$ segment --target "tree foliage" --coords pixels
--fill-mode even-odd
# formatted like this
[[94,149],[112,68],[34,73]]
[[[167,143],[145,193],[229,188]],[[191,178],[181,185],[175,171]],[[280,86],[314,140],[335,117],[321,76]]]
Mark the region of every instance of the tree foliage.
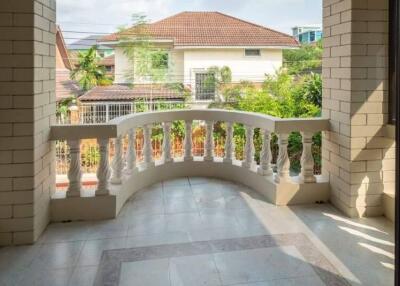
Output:
[[172,63],[169,60],[169,55],[166,49],[158,47],[153,43],[151,34],[148,29],[148,21],[146,16],[139,14],[132,15],[133,27],[129,28],[120,28],[119,35],[120,35],[119,40],[124,44],[122,45],[124,53],[128,59],[129,65],[125,72],[125,78],[132,82],[139,81],[149,81],[157,83],[162,83],[171,80],[168,73],[169,67]]
[[[261,88],[247,82],[244,82],[225,91],[237,101],[229,107],[234,109],[265,114],[281,118],[300,118],[320,116],[322,93],[322,84],[320,75],[316,74],[312,74],[301,76],[295,76],[284,70],[280,70],[274,76],[267,76]],[[302,151],[302,136],[297,132],[293,132],[289,138],[288,152],[290,158],[292,171],[296,172],[300,172],[300,162]],[[316,133],[313,139],[313,154],[315,162],[315,168],[318,173],[321,166],[321,133]],[[258,160],[262,142],[257,130],[254,138],[256,153],[256,160]],[[275,161],[278,155],[277,136],[273,134],[272,141],[272,147],[273,161]],[[235,132],[236,140],[243,140],[244,130],[242,126],[235,126]]]
[[[238,110],[257,112],[271,115],[276,117],[283,118],[314,117],[320,115],[320,107],[312,101],[310,101],[310,97],[318,97],[319,91],[313,90],[319,84],[314,82],[319,80],[318,76],[305,76],[299,79],[296,78],[285,71],[281,70],[272,76],[267,76],[261,89],[257,89],[256,87],[247,85],[241,89],[241,95],[238,99]],[[315,99],[317,102],[319,99]]]
[[79,52],[78,57],[78,64],[76,68],[72,70],[70,75],[71,79],[76,80],[83,91],[87,91],[96,86],[101,82],[106,79],[104,67],[100,66],[99,65],[100,58],[97,55],[97,50],[95,45],[86,52]]
[[306,44],[302,45],[299,49],[292,49],[284,50],[283,53],[284,66],[287,68],[289,74],[296,75],[301,73],[313,71],[321,68],[322,64],[322,51],[323,53],[322,41],[318,41],[317,43],[313,44]]

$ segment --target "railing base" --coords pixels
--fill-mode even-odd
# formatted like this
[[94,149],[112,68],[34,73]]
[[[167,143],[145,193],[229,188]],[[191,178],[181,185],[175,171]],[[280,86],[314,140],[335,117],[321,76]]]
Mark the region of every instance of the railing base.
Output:
[[161,181],[182,177],[199,177],[197,176],[216,178],[235,182],[243,184],[262,194],[270,203],[280,206],[302,204],[309,204],[329,200],[329,182],[318,175],[316,183],[302,183],[298,177],[292,177],[290,182],[283,182],[276,185],[272,174],[268,176],[262,176],[257,172],[256,168],[248,169],[241,167],[241,162],[235,161],[231,164],[223,163],[223,159],[219,159],[212,161],[205,161],[201,158],[195,157],[193,161],[175,160],[173,164],[164,164],[160,162],[156,162],[155,167],[143,169],[140,166],[138,172],[132,173],[126,172],[123,177],[121,185],[110,185],[110,189],[111,195],[99,197],[67,198],[57,198],[52,199],[52,221],[81,220],[95,220],[108,219],[116,217],[127,200],[135,193],[144,188]]
[[117,214],[116,207],[116,196],[112,195],[106,196],[84,197],[73,197],[61,199],[51,199],[51,221],[54,222],[83,221],[100,220],[112,219],[115,218]]

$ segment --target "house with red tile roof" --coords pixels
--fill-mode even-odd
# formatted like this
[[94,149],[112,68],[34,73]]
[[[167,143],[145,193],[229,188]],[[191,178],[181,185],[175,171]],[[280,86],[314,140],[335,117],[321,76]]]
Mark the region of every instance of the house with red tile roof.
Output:
[[[238,83],[242,81],[249,81],[255,83],[263,82],[266,74],[272,74],[282,66],[282,50],[297,48],[299,44],[293,37],[266,27],[243,20],[218,12],[183,12],[156,22],[130,28],[118,33],[108,35],[99,40],[99,44],[111,47],[115,50],[115,88],[97,88],[82,97],[83,101],[93,98],[108,100],[120,98],[121,94],[125,94],[125,99],[133,100],[139,95],[134,90],[130,92],[131,96],[126,96],[127,91],[124,85],[139,86],[140,91],[153,82],[145,77],[128,75],[129,72],[135,73],[135,67],[131,68],[131,61],[126,54],[126,47],[127,39],[134,41],[144,30],[150,42],[156,47],[165,51],[168,78],[170,82],[180,83],[191,90],[192,101],[213,101],[217,95],[215,88],[206,83],[210,67],[229,67],[232,74],[232,83]],[[158,85],[157,94],[163,91]],[[111,91],[119,90],[113,93]]]
[[56,98],[57,102],[58,102],[71,97],[77,97],[83,93],[80,88],[77,82],[70,79],[70,73],[73,68],[70,57],[61,29],[57,25],[56,42]]

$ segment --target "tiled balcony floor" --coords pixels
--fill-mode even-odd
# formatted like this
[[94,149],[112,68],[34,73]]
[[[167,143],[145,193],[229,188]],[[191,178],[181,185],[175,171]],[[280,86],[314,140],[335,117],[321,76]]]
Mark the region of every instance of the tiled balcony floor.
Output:
[[161,183],[138,193],[126,204],[117,220],[98,222],[85,222],[50,225],[37,244],[33,246],[0,248],[0,285],[38,285],[43,286],[80,285],[138,285],[142,286],[163,285],[169,286],[224,285],[258,286],[273,285],[348,285],[343,276],[351,285],[393,285],[393,224],[384,218],[362,219],[349,219],[343,216],[329,204],[322,205],[287,207],[277,207],[267,203],[256,193],[245,187],[226,182],[201,178],[186,178]]

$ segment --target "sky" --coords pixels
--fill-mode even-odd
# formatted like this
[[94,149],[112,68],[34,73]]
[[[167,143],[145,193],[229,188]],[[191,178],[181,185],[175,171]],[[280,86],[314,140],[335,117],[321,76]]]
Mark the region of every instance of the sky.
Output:
[[[290,34],[293,26],[312,24],[320,24],[322,21],[322,0],[62,0],[57,2],[57,21],[64,33],[67,43],[73,42],[77,39],[95,33],[101,34],[115,32],[120,26],[128,26],[132,23],[131,19],[133,14],[143,14],[147,16],[150,21],[156,21],[183,11],[218,11],[224,13]],[[65,32],[67,31],[81,32],[79,33]]]

